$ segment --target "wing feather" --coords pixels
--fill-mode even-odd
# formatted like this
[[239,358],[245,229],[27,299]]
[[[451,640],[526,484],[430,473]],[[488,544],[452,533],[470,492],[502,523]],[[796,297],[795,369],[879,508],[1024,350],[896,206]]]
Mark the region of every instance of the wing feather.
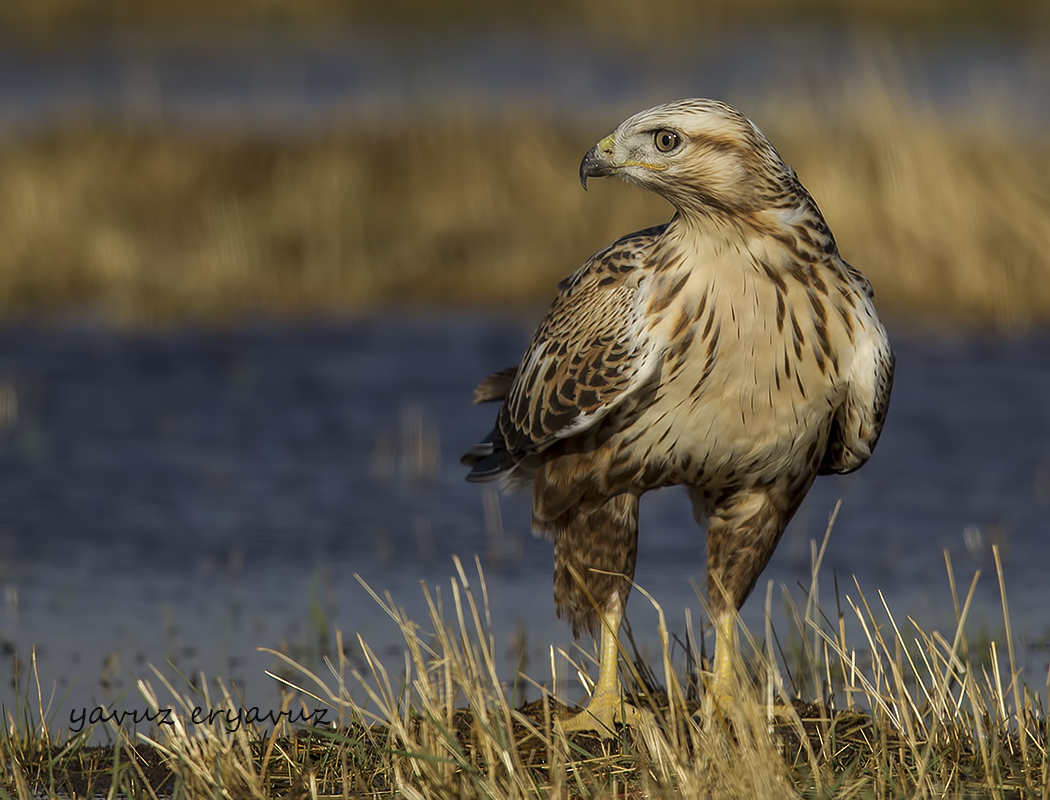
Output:
[[648,381],[658,367],[657,346],[648,333],[643,308],[639,296],[655,241],[667,226],[661,226],[626,236],[594,255],[584,266],[562,284],[562,290],[533,337],[498,416],[498,427],[508,451],[516,462],[593,425]]
[[888,410],[894,372],[895,360],[886,332],[872,310],[864,336],[858,340],[853,365],[848,374],[848,385],[845,400],[833,419],[827,448],[818,474],[844,474],[858,469],[869,459],[880,437]]

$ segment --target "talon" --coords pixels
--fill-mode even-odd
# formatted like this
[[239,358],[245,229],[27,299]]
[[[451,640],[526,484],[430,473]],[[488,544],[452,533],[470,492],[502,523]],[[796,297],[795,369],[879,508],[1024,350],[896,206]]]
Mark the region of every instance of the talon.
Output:
[[591,731],[616,733],[616,724],[637,727],[641,725],[645,719],[653,719],[652,713],[624,702],[618,691],[614,694],[594,695],[583,709],[575,714],[555,721],[555,728],[563,733],[582,731]]

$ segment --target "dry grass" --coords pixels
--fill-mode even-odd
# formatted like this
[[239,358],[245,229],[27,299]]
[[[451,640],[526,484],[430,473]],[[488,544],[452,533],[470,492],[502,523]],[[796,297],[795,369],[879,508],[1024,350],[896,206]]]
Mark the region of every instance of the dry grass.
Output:
[[[11,718],[0,744],[0,792],[27,799],[37,790],[76,796],[123,791],[127,796],[187,798],[356,797],[750,797],[1037,797],[1050,789],[1050,738],[1045,711],[1016,668],[1004,590],[1005,644],[991,643],[985,668],[967,648],[965,627],[972,592],[962,597],[951,583],[958,614],[958,628],[946,635],[897,620],[883,604],[874,609],[861,590],[845,599],[846,614],[827,619],[811,601],[796,619],[805,654],[793,677],[769,655],[769,646],[753,645],[739,671],[741,702],[724,716],[702,706],[697,685],[699,656],[692,645],[676,657],[660,614],[663,662],[653,666],[667,690],[659,689],[647,664],[622,662],[637,703],[652,709],[653,717],[637,729],[621,728],[604,736],[583,733],[567,738],[552,728],[552,718],[564,711],[541,687],[544,699],[516,708],[495,670],[496,640],[487,618],[487,588],[480,570],[470,578],[458,564],[448,595],[427,589],[431,617],[425,630],[404,615],[389,596],[375,600],[400,626],[406,642],[404,673],[392,677],[363,641],[367,667],[360,672],[341,656],[329,661],[330,675],[319,676],[289,661],[300,676],[299,687],[338,717],[337,726],[293,731],[283,722],[274,728],[191,724],[194,706],[237,710],[234,698],[182,695],[162,678],[164,695],[140,680],[140,696],[152,709],[174,707],[174,725],[133,738],[113,725],[114,747],[85,749],[82,738],[52,734]],[[792,682],[809,672],[824,697],[837,698],[838,705],[799,702]],[[587,682],[588,662],[551,653],[551,671],[571,668]],[[845,617],[853,618],[865,633],[858,650],[845,639]]]
[[[464,113],[391,126],[355,124],[315,140],[283,141],[110,129],[92,125],[0,144],[0,312],[6,315],[90,309],[117,321],[218,319],[259,314],[336,313],[415,303],[508,305],[546,303],[557,281],[613,237],[669,218],[666,203],[628,187],[598,180],[585,195],[574,176],[583,151],[618,120],[583,131],[524,112],[512,118],[490,119]],[[950,118],[904,101],[876,78],[821,110],[796,102],[756,101],[745,106],[797,170],[828,216],[845,256],[871,276],[884,313],[1016,326],[1050,319],[1050,138],[1012,126],[991,95],[975,101],[965,119]]]

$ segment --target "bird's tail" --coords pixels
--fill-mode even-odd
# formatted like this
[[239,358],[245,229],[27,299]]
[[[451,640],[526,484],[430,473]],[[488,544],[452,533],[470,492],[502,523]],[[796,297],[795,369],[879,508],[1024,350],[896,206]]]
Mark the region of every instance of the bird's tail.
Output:
[[474,397],[474,404],[504,400],[509,393],[512,384],[518,372],[518,367],[514,366],[491,374],[484,379],[475,390]]
[[[508,477],[516,465],[506,449],[502,435],[497,426],[481,442],[475,445],[461,457],[460,463],[471,468],[466,480],[473,482],[486,482]],[[485,378],[475,390],[474,399],[475,404],[502,400],[507,396],[518,370],[516,366],[494,373]]]

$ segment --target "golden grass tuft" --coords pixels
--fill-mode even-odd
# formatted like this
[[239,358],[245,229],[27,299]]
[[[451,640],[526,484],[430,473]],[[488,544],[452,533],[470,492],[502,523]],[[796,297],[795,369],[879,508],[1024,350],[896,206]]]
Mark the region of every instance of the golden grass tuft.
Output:
[[[431,614],[425,632],[390,599],[369,590],[383,612],[396,621],[405,638],[404,672],[393,676],[363,640],[364,670],[340,656],[328,661],[329,675],[321,676],[282,656],[300,676],[298,690],[336,713],[337,725],[294,731],[283,721],[273,727],[188,724],[193,708],[200,705],[236,713],[237,703],[229,694],[184,696],[157,674],[171,699],[162,699],[147,680],[139,681],[140,696],[153,709],[174,705],[176,724],[133,739],[120,728],[113,747],[88,749],[79,737],[58,738],[10,719],[0,745],[0,789],[20,798],[57,793],[124,792],[130,796],[271,798],[276,797],[748,797],[1037,797],[1050,789],[1050,738],[1045,711],[1016,668],[1004,590],[1005,644],[991,644],[986,668],[969,652],[964,631],[974,588],[961,599],[952,580],[959,624],[948,636],[897,620],[882,601],[876,610],[858,587],[845,615],[829,620],[809,601],[795,633],[803,645],[794,676],[768,654],[774,639],[752,647],[738,667],[742,701],[725,715],[704,708],[697,688],[699,655],[690,645],[678,667],[661,611],[658,632],[664,645],[659,690],[649,666],[626,658],[622,665],[635,702],[652,710],[652,718],[637,728],[621,728],[606,735],[579,733],[568,738],[552,729],[552,718],[566,711],[542,686],[540,700],[515,708],[495,668],[496,641],[488,619],[487,589],[480,565],[470,577],[459,563],[446,601],[438,589],[424,589]],[[806,672],[819,684],[816,702],[801,702],[792,686]],[[552,670],[569,665],[587,683],[587,665],[564,654],[552,655]],[[865,634],[858,649],[845,639],[845,616],[854,618]]]
[[[580,157],[617,119],[585,128],[524,111],[495,119],[465,111],[387,124],[356,122],[314,138],[286,140],[85,126],[0,143],[0,313],[8,316],[89,311],[116,322],[218,321],[249,316],[353,313],[403,305],[481,306],[546,304],[557,283],[599,248],[621,234],[666,220],[671,210],[663,201],[632,188],[596,180],[585,194],[575,178]],[[794,166],[830,221],[844,256],[872,278],[882,313],[924,322],[949,320],[969,325],[1020,326],[1050,321],[1050,141],[1044,132],[1014,126],[991,92],[974,97],[965,117],[934,112],[893,89],[895,82],[873,69],[868,83],[822,103],[770,98],[742,104]]]

